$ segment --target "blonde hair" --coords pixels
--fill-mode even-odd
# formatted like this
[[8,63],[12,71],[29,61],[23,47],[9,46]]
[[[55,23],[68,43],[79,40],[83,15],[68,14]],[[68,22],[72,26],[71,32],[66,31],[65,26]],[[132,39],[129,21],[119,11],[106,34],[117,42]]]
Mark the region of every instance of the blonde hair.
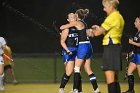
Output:
[[78,16],[78,18],[83,19],[89,14],[89,9],[79,9],[75,12]]
[[108,3],[112,5],[115,9],[117,9],[119,4],[119,0],[103,0],[102,3],[103,5],[107,5],[105,4]]

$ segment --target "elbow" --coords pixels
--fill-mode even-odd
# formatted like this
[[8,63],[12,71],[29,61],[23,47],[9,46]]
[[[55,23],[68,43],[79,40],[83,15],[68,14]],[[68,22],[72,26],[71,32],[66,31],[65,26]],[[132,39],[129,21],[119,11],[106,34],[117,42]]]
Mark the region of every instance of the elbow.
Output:
[[63,29],[61,25],[60,30],[64,30]]
[[61,46],[63,46],[65,43],[66,42],[60,41]]
[[65,26],[63,24],[60,28],[60,30],[64,30],[65,28]]

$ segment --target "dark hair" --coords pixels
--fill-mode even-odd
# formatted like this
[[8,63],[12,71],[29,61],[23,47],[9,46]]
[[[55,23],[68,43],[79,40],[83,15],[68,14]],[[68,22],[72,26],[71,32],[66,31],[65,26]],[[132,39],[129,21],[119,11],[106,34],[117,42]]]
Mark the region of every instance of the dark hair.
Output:
[[89,14],[89,9],[79,9],[75,12],[78,16],[78,18],[83,19]]
[[75,14],[73,13],[75,12],[71,12],[66,15],[66,19],[68,19],[68,18],[71,13]]

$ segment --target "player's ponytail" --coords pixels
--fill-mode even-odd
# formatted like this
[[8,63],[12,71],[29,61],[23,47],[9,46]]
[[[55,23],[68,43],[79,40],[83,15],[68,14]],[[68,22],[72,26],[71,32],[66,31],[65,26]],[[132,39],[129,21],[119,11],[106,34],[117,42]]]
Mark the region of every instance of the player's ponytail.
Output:
[[79,9],[75,12],[78,16],[78,18],[83,19],[89,14],[89,9]]

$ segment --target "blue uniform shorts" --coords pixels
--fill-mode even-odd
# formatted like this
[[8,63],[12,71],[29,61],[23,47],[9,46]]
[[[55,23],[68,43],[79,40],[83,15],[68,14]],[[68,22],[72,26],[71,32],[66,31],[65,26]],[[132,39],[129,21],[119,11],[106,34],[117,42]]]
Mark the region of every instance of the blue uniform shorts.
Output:
[[82,43],[78,45],[77,58],[80,59],[84,59],[84,60],[89,58],[93,58],[93,56],[92,45],[89,43]]
[[62,52],[63,57],[63,61],[64,63],[68,61],[75,61],[75,59],[77,52],[77,48],[69,47],[68,48],[72,53],[72,55],[67,54],[67,53],[64,49]]
[[130,59],[130,62],[132,62],[138,65],[140,65],[140,54],[136,53],[134,53],[134,55],[132,59]]

